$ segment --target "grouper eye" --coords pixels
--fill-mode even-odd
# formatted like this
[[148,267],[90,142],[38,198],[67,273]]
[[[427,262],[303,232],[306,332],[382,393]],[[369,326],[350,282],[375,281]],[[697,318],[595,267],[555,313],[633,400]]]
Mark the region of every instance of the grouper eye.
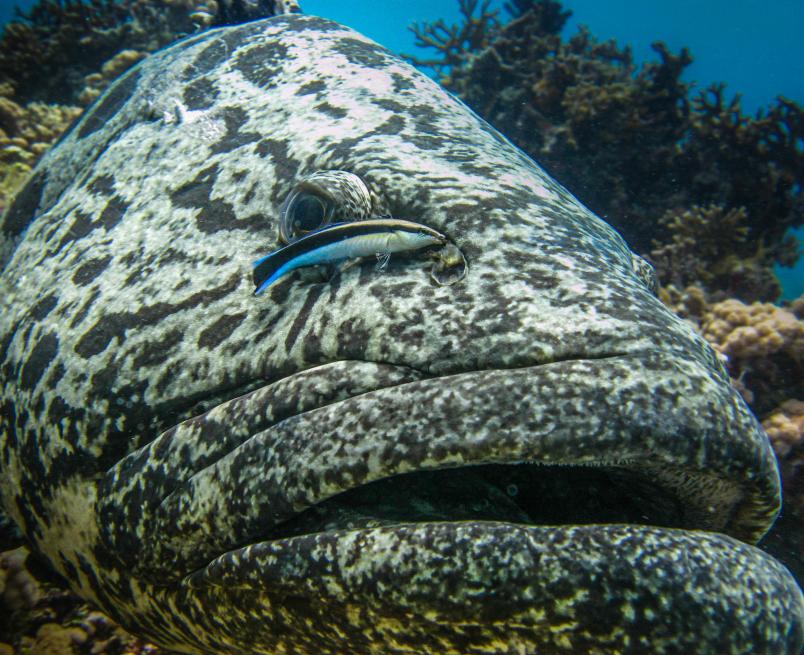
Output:
[[376,203],[364,181],[355,174],[345,171],[318,171],[299,180],[287,196],[280,210],[279,234],[281,242],[287,244],[312,231],[335,222],[362,220],[371,216],[373,207]]
[[291,230],[294,236],[298,236],[316,229],[322,226],[326,219],[328,213],[331,213],[331,207],[322,199],[309,193],[299,193],[294,197],[287,210],[287,220],[291,226]]

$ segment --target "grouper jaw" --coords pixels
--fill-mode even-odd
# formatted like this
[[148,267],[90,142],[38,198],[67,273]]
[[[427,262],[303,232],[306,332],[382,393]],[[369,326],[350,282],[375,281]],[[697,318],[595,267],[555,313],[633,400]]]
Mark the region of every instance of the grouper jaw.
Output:
[[[790,653],[803,638],[798,628],[789,626],[787,617],[802,609],[789,594],[775,593],[789,586],[789,574],[779,563],[754,548],[723,535],[620,525],[537,527],[497,523],[466,522],[421,524],[345,532],[330,532],[259,544],[227,553],[181,582],[183,587],[211,603],[223,593],[234,593],[251,611],[240,615],[239,630],[260,635],[262,615],[290,606],[298,611],[281,622],[283,632],[303,638],[310,621],[319,627],[314,644],[337,652],[345,637],[352,646],[362,640],[393,644],[403,652],[415,652],[417,641],[442,644],[439,653],[463,653],[462,642],[482,634],[489,651],[520,638],[539,652],[614,652],[623,638],[651,645],[667,639],[670,652],[724,652],[733,639],[751,645],[764,644],[768,634],[783,634]],[[757,608],[755,594],[758,587],[769,591],[762,609]],[[707,641],[686,629],[693,618],[702,629]],[[556,641],[568,648],[555,651]],[[633,652],[652,652],[637,646]]]
[[[302,534],[349,527],[338,523],[351,504],[367,505],[360,490],[385,479],[392,489],[408,475],[435,476],[426,482],[438,486],[449,476],[488,474],[487,466],[533,463],[520,487],[526,492],[530,474],[546,479],[560,471],[562,482],[583,481],[603,487],[613,503],[616,489],[643,489],[645,497],[621,514],[589,514],[581,522],[642,522],[689,529],[717,530],[748,541],[758,540],[776,510],[778,478],[772,455],[753,418],[732,395],[734,391],[705,376],[696,377],[694,362],[680,368],[656,352],[588,360],[569,360],[521,368],[480,371],[431,378],[404,367],[343,361],[303,371],[229,402],[174,428],[112,468],[101,486],[101,522],[108,545],[129,558],[124,563],[157,581],[177,580],[229,550],[265,539],[279,541]],[[441,514],[399,514],[391,523],[445,519],[501,518],[526,523],[535,521],[526,507],[520,515],[457,513],[447,503]],[[693,379],[700,385],[694,413],[675,410],[677,394]],[[154,535],[147,549],[127,547],[135,535]],[[361,512],[367,527],[384,521],[370,510]],[[237,504],[223,512],[214,499],[235,497]],[[629,377],[636,369],[651,384],[630,385]],[[305,406],[295,406],[291,399],[308,398]],[[557,379],[577,381],[571,386],[556,384]],[[185,457],[188,452],[201,454],[192,462]],[[745,437],[735,441],[733,431],[740,431]],[[129,520],[116,518],[122,510]]]
[[[611,598],[610,616],[575,614],[575,623],[585,621],[601,630],[627,629],[635,623],[659,623],[669,630],[693,613],[706,608],[712,597],[728,600],[707,613],[713,633],[725,635],[723,628],[747,631],[739,615],[729,616],[729,608],[750,600],[760,582],[782,590],[789,581],[789,573],[772,558],[753,547],[725,535],[617,524],[577,526],[526,526],[495,522],[466,521],[411,524],[360,530],[334,531],[251,545],[225,553],[183,580],[181,586],[214,598],[218,590],[242,593],[245,599],[267,593],[269,600],[278,604],[299,603],[324,616],[328,612],[360,615],[359,607],[371,607],[392,620],[416,615],[413,631],[423,624],[433,631],[456,625],[494,626],[498,629],[520,628],[551,633],[549,614],[571,599],[578,591],[566,582],[566,574],[584,590],[591,611],[601,598]],[[767,627],[784,625],[787,613],[800,610],[795,598],[769,594],[772,609],[748,629],[760,635]],[[802,636],[794,630],[788,636],[793,644]],[[679,606],[682,616],[666,610]],[[255,624],[260,612],[254,612],[251,619]]]

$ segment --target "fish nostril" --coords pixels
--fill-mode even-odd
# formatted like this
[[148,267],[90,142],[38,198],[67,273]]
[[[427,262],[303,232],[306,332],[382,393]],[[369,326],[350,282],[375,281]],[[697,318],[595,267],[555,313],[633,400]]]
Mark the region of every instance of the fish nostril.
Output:
[[431,277],[434,282],[441,286],[448,286],[456,283],[462,280],[466,276],[468,269],[468,265],[465,257],[461,250],[454,244],[450,242],[432,254],[434,261],[431,271]]

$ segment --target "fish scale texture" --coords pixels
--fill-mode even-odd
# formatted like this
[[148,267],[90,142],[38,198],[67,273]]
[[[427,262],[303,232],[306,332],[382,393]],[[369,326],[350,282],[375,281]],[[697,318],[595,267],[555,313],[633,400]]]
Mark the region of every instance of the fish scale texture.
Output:
[[[176,651],[200,653],[688,653],[796,653],[804,640],[802,594],[784,568],[747,543],[759,539],[778,511],[780,481],[767,439],[705,342],[657,301],[650,272],[613,230],[463,104],[389,52],[348,28],[313,16],[287,15],[193,36],[148,58],[113,84],[41,163],[0,224],[3,311],[0,320],[2,506],[30,541],[77,590],[138,634]],[[529,526],[475,520],[331,531],[261,542],[265,534],[344,491],[395,475],[424,470],[522,462],[607,467],[653,482],[678,506],[678,530],[633,525]],[[367,261],[330,276],[294,273],[254,298],[251,263],[278,246],[280,207],[299,182],[321,171],[347,171],[365,183],[373,213],[422,223],[446,235],[465,257],[469,272],[456,284],[437,286],[423,257],[398,255],[383,272]]]

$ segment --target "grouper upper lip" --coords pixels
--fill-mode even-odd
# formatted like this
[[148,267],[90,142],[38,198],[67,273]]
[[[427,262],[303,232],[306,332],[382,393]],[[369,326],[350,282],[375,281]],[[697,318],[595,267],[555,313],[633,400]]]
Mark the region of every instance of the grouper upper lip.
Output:
[[[224,403],[169,430],[146,447],[125,457],[101,482],[99,522],[105,538],[119,555],[131,554],[127,564],[154,581],[177,580],[231,550],[260,541],[277,526],[330,497],[383,478],[420,470],[528,462],[547,464],[609,465],[634,472],[663,488],[685,508],[680,527],[718,531],[752,542],[764,533],[778,509],[779,481],[771,450],[756,421],[732,389],[695,362],[674,359],[657,350],[592,359],[567,360],[513,369],[484,370],[430,378],[403,366],[343,360],[302,371]],[[686,394],[686,412],[675,408],[680,393]],[[122,510],[127,520],[111,520]],[[299,544],[298,538],[276,541]]]

